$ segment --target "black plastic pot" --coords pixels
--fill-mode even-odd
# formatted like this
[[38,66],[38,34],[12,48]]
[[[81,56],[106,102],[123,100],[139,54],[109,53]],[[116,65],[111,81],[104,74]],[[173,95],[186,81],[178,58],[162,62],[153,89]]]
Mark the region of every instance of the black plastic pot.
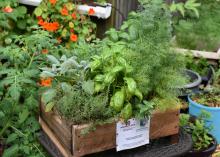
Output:
[[187,100],[187,96],[190,94],[194,93],[199,92],[199,85],[201,84],[202,80],[201,76],[197,73],[191,70],[186,69],[186,70],[183,71],[183,75],[184,75],[189,78],[190,78],[190,83],[184,85],[183,87],[179,88],[180,89],[180,93],[182,93],[178,96],[181,98],[185,100]]
[[210,146],[210,147],[204,150],[197,151],[193,150],[189,151],[185,156],[186,157],[211,157],[213,153],[214,153],[216,149],[218,144],[217,143],[216,139],[211,135],[208,135],[213,138],[213,142]]

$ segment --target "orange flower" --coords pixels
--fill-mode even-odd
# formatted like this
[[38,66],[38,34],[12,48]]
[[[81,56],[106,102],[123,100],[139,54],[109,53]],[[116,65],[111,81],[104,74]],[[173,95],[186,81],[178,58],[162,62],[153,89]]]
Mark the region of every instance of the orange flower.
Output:
[[92,8],[90,8],[88,12],[88,15],[94,15],[95,13],[94,9]]
[[68,11],[66,7],[65,6],[61,9],[60,13],[61,11],[61,15],[66,16],[68,16]]
[[40,19],[38,22],[38,25],[42,26],[46,23],[42,20],[44,19]]
[[50,0],[50,3],[53,5],[55,5],[57,0]]
[[43,49],[42,52],[42,54],[48,54],[48,50],[47,49]]
[[78,19],[77,18],[77,17],[76,13],[72,13],[71,15],[74,20]]
[[13,12],[13,9],[9,6],[5,6],[7,7],[3,8],[3,10],[5,13],[9,13]]
[[46,87],[50,87],[52,83],[52,78],[48,78],[44,79],[41,79],[40,81],[40,85]]
[[71,32],[70,39],[71,41],[76,42],[78,39],[77,35],[72,33]]
[[41,26],[46,30],[52,32],[58,31],[56,30],[59,29],[59,23],[57,22],[47,23],[49,22],[43,22],[45,23]]

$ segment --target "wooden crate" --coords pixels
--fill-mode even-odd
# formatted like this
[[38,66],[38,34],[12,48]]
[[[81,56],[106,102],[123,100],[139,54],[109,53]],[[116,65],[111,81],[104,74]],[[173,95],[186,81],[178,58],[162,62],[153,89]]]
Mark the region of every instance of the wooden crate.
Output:
[[[92,131],[87,134],[83,135],[81,134],[83,129],[90,127],[87,124],[83,125],[75,125],[70,122],[68,122],[61,117],[55,112],[45,112],[43,104],[41,107],[40,123],[42,128],[48,135],[51,139],[63,153],[65,157],[79,157],[88,154],[90,154],[114,148],[116,147],[116,123],[107,124],[96,127],[95,131]],[[178,134],[179,128],[179,109],[174,109],[172,110],[168,110],[164,112],[154,112],[151,118],[150,129],[150,139],[154,139],[167,136]]]

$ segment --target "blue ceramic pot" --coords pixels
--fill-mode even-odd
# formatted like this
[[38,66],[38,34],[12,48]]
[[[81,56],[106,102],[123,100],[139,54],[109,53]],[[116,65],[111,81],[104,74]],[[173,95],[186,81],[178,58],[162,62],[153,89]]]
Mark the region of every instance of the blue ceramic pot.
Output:
[[210,113],[211,114],[211,118],[205,121],[207,127],[213,126],[213,128],[211,132],[209,133],[212,135],[217,139],[217,143],[220,144],[220,107],[208,107],[201,104],[199,104],[191,99],[189,95],[188,97],[189,107],[189,111],[190,115],[196,116],[196,117],[200,115],[201,111],[204,110]]

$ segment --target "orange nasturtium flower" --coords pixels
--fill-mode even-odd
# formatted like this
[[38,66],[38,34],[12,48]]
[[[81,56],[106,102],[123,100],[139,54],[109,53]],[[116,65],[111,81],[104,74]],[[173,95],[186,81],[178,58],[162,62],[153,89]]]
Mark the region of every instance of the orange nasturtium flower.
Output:
[[94,15],[95,13],[94,9],[92,8],[90,8],[88,12],[88,15]]
[[46,79],[41,79],[40,81],[40,85],[46,87],[50,87],[52,83],[52,78],[44,78]]
[[61,15],[66,16],[68,16],[68,11],[66,7],[65,6],[61,9],[60,13],[61,11]]
[[74,20],[78,19],[77,18],[77,17],[76,13],[72,13],[71,15]]
[[57,0],[50,0],[50,3],[53,5],[55,5]]
[[14,12],[13,11],[13,9],[9,6],[5,6],[7,7],[3,8],[3,12],[8,13]]
[[48,54],[48,50],[47,49],[43,49],[42,52],[42,54]]
[[78,39],[77,35],[72,33],[71,32],[70,39],[71,41],[76,42]]
[[38,21],[38,25],[42,26],[46,23],[42,20],[44,19],[39,19]]
[[59,23],[57,22],[48,23],[50,22],[43,22],[45,23],[41,26],[46,30],[52,32],[54,32],[59,29]]

